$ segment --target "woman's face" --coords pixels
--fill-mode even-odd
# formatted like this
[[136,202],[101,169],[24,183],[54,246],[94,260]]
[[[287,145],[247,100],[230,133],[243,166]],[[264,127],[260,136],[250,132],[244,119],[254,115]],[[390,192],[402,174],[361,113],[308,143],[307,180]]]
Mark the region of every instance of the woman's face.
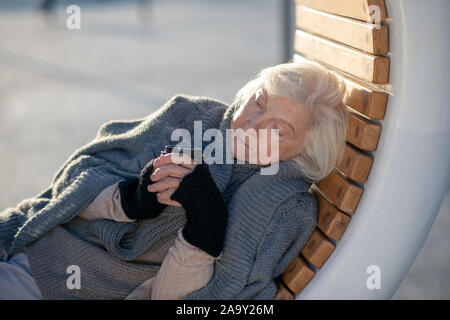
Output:
[[[279,96],[269,95],[264,88],[260,88],[250,98],[247,103],[239,108],[234,115],[230,123],[230,129],[242,129],[245,131],[249,129],[255,129],[247,132],[254,132],[256,136],[250,134],[243,136],[237,130],[234,136],[232,149],[234,158],[251,162],[250,159],[257,159],[257,164],[267,164],[262,162],[258,151],[260,146],[264,146],[268,149],[261,150],[263,156],[271,157],[271,145],[276,137],[275,135],[270,135],[271,129],[279,129],[278,142],[278,161],[280,161],[291,158],[296,155],[295,150],[302,144],[309,129],[312,117],[311,113],[305,105],[293,102],[286,98]],[[256,139],[257,143],[252,145],[249,141],[251,137]],[[264,135],[259,129],[267,129],[268,134]],[[256,158],[250,158],[250,153],[256,154]],[[276,162],[276,156],[275,154],[270,162]],[[245,150],[245,157],[242,152],[237,152],[240,150]]]

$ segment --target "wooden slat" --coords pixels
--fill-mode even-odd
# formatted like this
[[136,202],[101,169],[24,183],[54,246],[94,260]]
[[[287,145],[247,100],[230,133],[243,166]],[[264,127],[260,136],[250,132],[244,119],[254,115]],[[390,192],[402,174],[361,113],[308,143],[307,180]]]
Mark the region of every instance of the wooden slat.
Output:
[[344,153],[342,159],[336,168],[347,177],[357,182],[362,183],[366,181],[372,165],[373,161],[372,157],[360,151],[348,144],[347,143],[344,149]]
[[334,244],[329,241],[322,233],[317,230],[315,230],[305,245],[301,252],[308,262],[309,261],[315,268],[321,268],[322,266],[329,257],[335,248]]
[[318,222],[318,226],[322,231],[326,235],[333,240],[338,241],[342,235],[346,228],[351,218],[341,212],[324,198],[323,196],[316,192],[316,196],[318,200],[318,209],[319,213]]
[[380,21],[384,21],[386,18],[386,10],[384,0],[296,0],[296,3],[302,5],[319,10],[343,16],[357,19],[365,21],[370,21],[374,24],[376,18],[374,14],[371,18],[371,13],[369,10],[370,6],[373,5],[378,6],[380,10]]
[[[384,119],[388,96],[387,92],[381,90],[373,84],[369,84],[356,79],[357,78],[351,78],[347,75],[340,72],[338,70],[330,69],[330,70],[334,71],[345,81],[346,87],[346,94],[344,98],[344,103],[351,108],[368,117],[374,119]],[[294,63],[308,62],[312,61],[296,54],[292,57]]]
[[317,186],[326,197],[338,208],[344,212],[352,215],[355,210],[363,192],[362,188],[352,183],[348,180],[335,171],[333,171],[329,176],[321,180],[317,184]]
[[314,271],[310,269],[304,261],[300,257],[296,257],[291,263],[282,276],[282,279],[289,289],[297,294],[305,287],[314,276]]
[[297,29],[295,33],[295,41],[294,45],[296,51],[310,59],[326,64],[330,65],[361,79],[378,84],[387,84],[389,77],[389,59],[382,56],[378,56],[363,52],[345,45],[337,44],[337,43],[305,32]]
[[274,300],[294,300],[294,295],[285,288],[281,281],[277,281],[277,292],[274,298]]
[[305,31],[331,39],[370,53],[377,54],[386,54],[388,51],[388,27],[383,25],[379,26],[343,17],[330,14],[303,6],[297,5],[296,10],[296,22],[297,26]]
[[356,114],[352,112],[349,112],[348,122],[347,129],[347,134],[346,138],[348,142],[349,142],[360,149],[368,151],[375,151],[377,147],[378,142],[381,131],[381,126]]
[[346,93],[344,101],[345,104],[353,109],[366,116],[373,119],[382,119],[384,118],[387,102],[388,95],[387,93],[355,81],[344,77],[344,79],[346,86]]

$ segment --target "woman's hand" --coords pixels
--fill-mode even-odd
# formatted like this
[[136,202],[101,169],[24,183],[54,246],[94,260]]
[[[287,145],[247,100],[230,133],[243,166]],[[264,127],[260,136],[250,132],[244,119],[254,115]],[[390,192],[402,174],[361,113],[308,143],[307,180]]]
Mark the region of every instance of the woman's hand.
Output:
[[171,205],[181,207],[182,205],[178,202],[170,198],[174,191],[178,188],[183,177],[192,172],[197,165],[189,155],[185,154],[172,153],[168,153],[160,156],[153,161],[153,171],[149,178],[155,183],[153,183],[147,187],[148,191],[151,192],[156,193],[157,200],[162,204]]
[[227,207],[217,186],[208,168],[205,164],[195,164],[191,157],[185,154],[167,153],[156,158],[153,162],[154,169],[150,177],[152,183],[148,185],[147,190],[152,194],[156,194],[157,200],[160,204],[177,206],[185,208],[186,214],[186,223],[182,230],[183,236],[186,241],[214,257],[219,257],[223,247],[226,229],[228,212]]

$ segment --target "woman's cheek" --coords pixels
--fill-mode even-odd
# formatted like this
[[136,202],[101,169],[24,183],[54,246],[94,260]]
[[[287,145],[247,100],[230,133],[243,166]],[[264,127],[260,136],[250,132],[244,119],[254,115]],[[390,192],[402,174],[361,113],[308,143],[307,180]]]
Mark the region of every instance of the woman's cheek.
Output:
[[262,157],[268,156],[266,157],[271,157],[271,136],[267,134],[266,136],[265,134],[263,139],[260,139],[259,148],[259,152]]
[[258,164],[263,165],[269,164],[269,163],[278,161],[276,160],[278,159],[272,159],[275,154],[276,157],[276,150],[272,150],[272,147],[277,145],[276,141],[272,141],[273,137],[272,135],[268,133],[263,132],[259,135],[257,151],[256,149],[257,155],[257,160]]

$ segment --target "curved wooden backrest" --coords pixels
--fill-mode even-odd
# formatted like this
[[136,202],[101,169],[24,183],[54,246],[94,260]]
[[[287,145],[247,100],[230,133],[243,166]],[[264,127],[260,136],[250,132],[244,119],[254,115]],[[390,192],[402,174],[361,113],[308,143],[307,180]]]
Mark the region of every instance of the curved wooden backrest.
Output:
[[345,103],[349,111],[346,145],[343,158],[330,175],[311,187],[317,198],[319,207],[318,226],[299,254],[277,281],[278,291],[274,299],[292,300],[308,283],[331,255],[355,212],[359,201],[364,191],[364,184],[368,177],[373,160],[372,153],[376,150],[381,130],[380,122],[384,117],[388,94],[383,87],[389,81],[388,34],[388,26],[381,23],[387,18],[384,0],[296,0],[296,30],[294,44],[295,52],[294,61],[307,60],[315,61],[336,72],[344,78],[347,88]]

